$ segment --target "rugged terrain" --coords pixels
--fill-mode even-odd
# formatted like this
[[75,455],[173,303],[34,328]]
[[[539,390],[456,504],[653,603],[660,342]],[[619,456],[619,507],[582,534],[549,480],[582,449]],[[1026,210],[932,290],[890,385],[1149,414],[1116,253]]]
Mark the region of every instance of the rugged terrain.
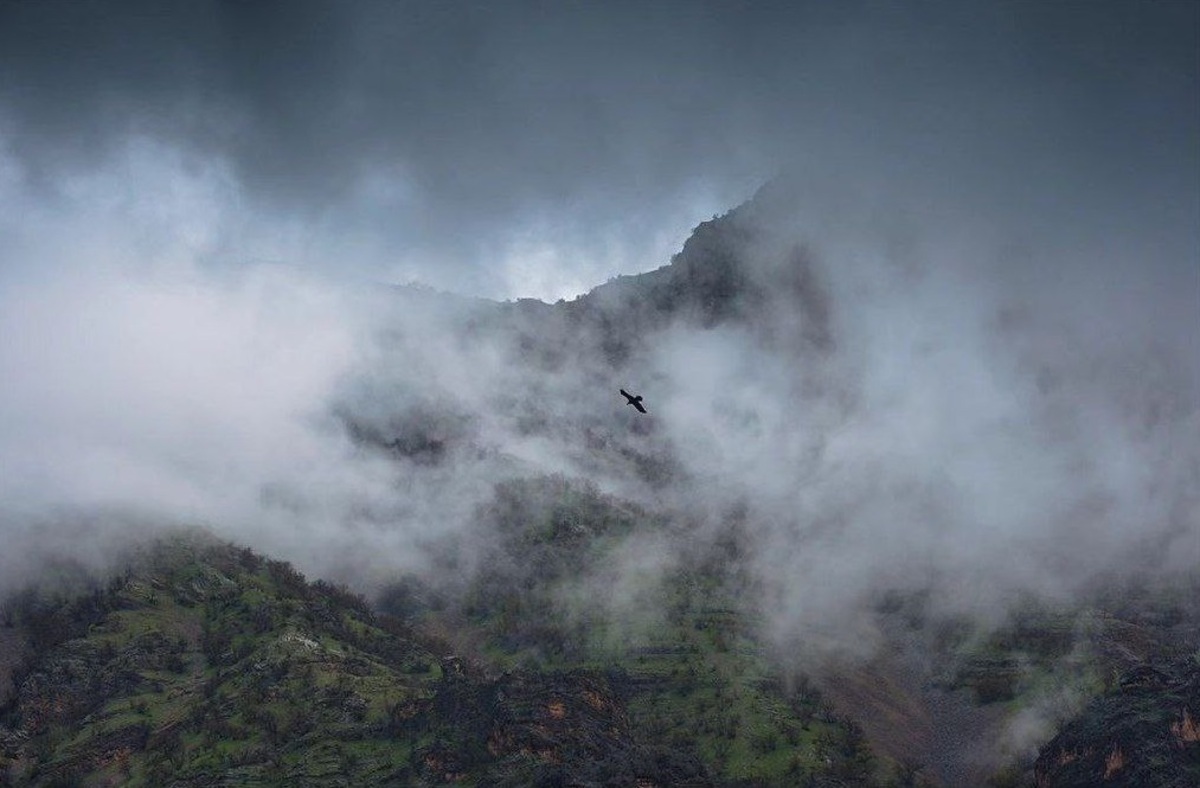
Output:
[[[262,514],[340,533],[350,544],[336,582],[307,579],[291,564],[195,530],[150,539],[106,566],[61,563],[3,603],[0,625],[0,771],[12,785],[856,785],[1200,785],[1196,670],[1200,652],[1200,578],[1188,563],[1192,411],[1131,361],[1047,356],[1042,328],[1018,310],[987,316],[981,349],[1013,351],[988,366],[922,332],[873,346],[912,325],[923,272],[879,268],[885,282],[842,276],[787,232],[788,186],[774,183],[745,206],[700,225],[670,265],[636,277],[620,277],[571,302],[484,302],[408,288],[381,294],[393,316],[365,370],[330,405],[330,420],[346,444],[345,469],[384,482],[331,504],[319,490],[273,483],[259,492]],[[1115,487],[1098,466],[1134,446],[1147,498]],[[1095,457],[1091,421],[1075,417],[1080,401],[1107,415],[1110,394],[1121,408],[1104,435],[1118,449]],[[980,416],[955,388],[963,384],[1001,403]],[[910,286],[868,331],[846,301],[869,312]],[[1120,519],[1143,503],[1163,516],[1151,529]],[[647,394],[645,416],[619,403],[618,386]],[[896,370],[911,362],[951,381],[912,380]],[[1005,369],[1017,377],[1009,389],[978,384]],[[1114,386],[1092,403],[1089,386]]]
[[[290,566],[194,532],[155,542],[88,593],[64,596],[27,592],[5,606],[5,637],[28,646],[13,668],[0,725],[4,774],[13,785],[373,785],[936,785],[1194,785],[1200,760],[1196,656],[1184,646],[1196,633],[1178,606],[1164,605],[1167,621],[1090,610],[1084,638],[1062,616],[1032,609],[981,641],[964,629],[941,633],[932,665],[904,665],[903,638],[897,636],[892,654],[860,666],[799,675],[756,639],[754,626],[730,595],[729,562],[697,560],[662,585],[659,615],[638,622],[595,608],[586,620],[556,601],[584,563],[598,563],[623,530],[666,527],[587,489],[549,478],[511,499],[544,504],[495,518],[500,553],[465,589],[432,588],[412,579],[387,589],[376,606],[338,586],[308,581]],[[1066,688],[1093,699],[1042,748],[1036,766],[1013,752],[1008,766],[996,767],[1006,722]],[[937,747],[974,734],[975,765],[959,749],[939,763]]]
[[[214,784],[279,784],[332,785],[483,783],[495,785],[575,784],[710,785],[768,781],[864,779],[877,767],[851,725],[835,719],[814,693],[784,692],[771,681],[755,649],[732,632],[729,612],[696,608],[677,624],[692,637],[668,637],[606,659],[556,659],[557,665],[504,667],[516,649],[459,656],[421,620],[374,613],[360,597],[323,582],[309,583],[290,566],[195,534],[155,543],[103,586],[71,599],[26,594],[6,608],[10,633],[20,633],[31,645],[7,689],[2,732],[4,773],[13,784],[209,785]],[[521,633],[533,620],[475,610],[482,631],[522,649],[545,649],[555,627],[546,623],[539,634]]]

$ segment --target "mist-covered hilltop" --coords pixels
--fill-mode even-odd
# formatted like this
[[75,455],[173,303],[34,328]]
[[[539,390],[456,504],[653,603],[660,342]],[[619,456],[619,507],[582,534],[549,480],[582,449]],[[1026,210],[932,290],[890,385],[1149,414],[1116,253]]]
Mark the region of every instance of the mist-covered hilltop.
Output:
[[[817,785],[1200,781],[1172,769],[1193,756],[1191,690],[1200,581],[1200,5],[1194,2],[750,3],[662,0],[652,3],[300,2],[0,2],[0,696],[0,784],[376,783]],[[175,534],[199,528],[222,548],[180,551]],[[130,557],[148,548],[187,559],[155,569]],[[437,655],[426,672],[396,654]],[[403,698],[401,726],[382,703]]]
[[[1093,313],[1078,304],[1091,293],[1086,278],[1026,287],[1002,261],[864,247],[834,236],[823,250],[807,237],[829,238],[806,213],[801,187],[781,180],[732,212],[701,224],[669,265],[644,275],[618,278],[571,302],[463,303],[452,312],[404,307],[370,367],[342,389],[339,411],[352,434],[388,451],[424,487],[465,482],[450,498],[478,501],[488,479],[537,471],[577,476],[693,521],[697,539],[713,539],[737,518],[750,536],[759,577],[780,597],[780,619],[850,618],[860,604],[892,589],[933,591],[937,604],[1002,616],[1007,598],[1027,592],[1059,599],[1087,589],[1104,573],[1176,573],[1196,564],[1197,386],[1182,346],[1153,328],[1152,304],[1125,303],[1122,326],[1112,326],[1119,313]],[[646,396],[646,417],[625,406],[615,390],[622,386]]]
[[[72,379],[74,357],[95,374],[94,399],[52,396],[54,374],[18,383],[16,396],[39,401],[29,428],[56,422],[29,450],[5,488],[4,590],[51,584],[42,566],[89,567],[103,580],[129,547],[187,521],[365,594],[373,602],[328,634],[337,654],[367,653],[329,680],[367,704],[366,717],[267,736],[244,713],[236,731],[200,733],[214,699],[180,688],[200,739],[182,737],[177,760],[132,759],[123,774],[280,780],[315,774],[302,752],[329,750],[328,779],[353,760],[355,775],[487,780],[510,766],[591,781],[660,764],[663,784],[853,784],[924,779],[957,786],[1032,779],[1035,758],[1061,725],[1140,666],[1195,661],[1200,540],[1200,380],[1187,344],[1139,293],[1090,279],[1076,260],[1037,259],[1058,273],[1029,281],[1027,267],[971,247],[969,233],[948,244],[860,234],[854,218],[816,207],[801,184],[781,179],[729,213],[701,224],[666,267],[609,282],[572,301],[495,303],[413,288],[337,288],[273,268],[223,282],[161,281],[109,295],[126,310],[111,314],[79,300],[96,353],[80,356],[73,333],[37,367]],[[312,641],[314,592],[287,602],[268,571],[220,569],[236,608],[203,609],[233,648],[208,651],[193,637],[200,613],[168,610],[120,585],[62,589],[50,615],[81,591],[94,596],[81,621],[100,625],[135,601],[147,618],[137,625],[175,649],[133,677],[120,661],[148,659],[131,640],[82,627],[39,645],[18,670],[5,724],[10,765],[29,781],[98,769],[70,715],[39,728],[38,698],[84,695],[93,722],[138,713],[138,736],[116,748],[140,752],[176,714],[140,692],[171,694],[179,681],[229,683],[240,698],[243,667],[261,664],[301,621]],[[388,729],[363,675],[410,686],[406,665],[372,657],[358,642],[384,610],[408,628],[397,644],[466,659],[472,682],[456,690],[423,685],[420,734]],[[550,747],[531,714],[492,739],[500,693],[539,699],[561,685],[563,714],[592,714],[615,733]],[[1173,711],[1147,728],[1190,758],[1195,742],[1169,733]],[[101,649],[88,672],[120,678],[85,691],[70,676]],[[43,608],[35,605],[11,620],[29,638]],[[308,716],[303,698],[282,694],[279,714]],[[620,387],[644,396],[647,415],[625,405]],[[185,566],[163,583],[192,582]],[[132,350],[109,347],[134,336]]]
[[[247,785],[641,785],[668,786],[812,785],[1033,785],[1189,785],[1196,779],[1196,589],[1138,594],[1062,610],[1028,604],[1000,627],[981,634],[970,620],[924,621],[920,600],[894,598],[877,610],[894,636],[875,661],[805,668],[762,643],[758,616],[739,599],[746,579],[736,540],[685,555],[656,584],[611,577],[616,555],[648,540],[672,539],[672,523],[560,477],[505,485],[480,517],[478,535],[492,546],[488,566],[464,574],[446,554],[447,580],[433,585],[411,575],[388,587],[374,605],[340,585],[308,581],[290,565],[194,532],[176,532],[141,544],[101,576],[76,565],[68,586],[30,588],[0,606],[0,769],[10,784]],[[1069,715],[1089,696],[1098,696],[1047,745],[1036,762],[1002,746],[1003,723]],[[600,583],[612,584],[622,606],[596,592]]]

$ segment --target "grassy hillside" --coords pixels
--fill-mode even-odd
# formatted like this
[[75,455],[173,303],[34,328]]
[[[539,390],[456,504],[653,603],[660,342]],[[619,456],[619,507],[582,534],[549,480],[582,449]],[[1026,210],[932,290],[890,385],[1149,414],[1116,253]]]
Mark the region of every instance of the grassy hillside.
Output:
[[436,657],[375,618],[361,599],[325,583],[309,583],[287,563],[265,560],[248,550],[187,540],[159,542],[105,587],[67,601],[27,597],[17,603],[14,617],[29,631],[36,652],[29,664],[17,672],[19,688],[5,711],[5,764],[15,784],[121,784],[140,785],[233,783],[367,784],[395,777],[409,768],[411,750],[389,733],[410,709],[432,696],[441,673]]
[[[967,623],[924,621],[919,600],[889,600],[879,609],[899,640],[925,638],[918,670],[885,657],[822,679],[826,694],[761,642],[736,532],[707,545],[691,545],[678,525],[584,485],[552,477],[504,484],[480,517],[470,553],[447,550],[440,575],[399,581],[374,605],[338,586],[307,580],[289,565],[194,533],[154,542],[102,583],[75,581],[58,594],[29,590],[4,604],[0,624],[13,689],[0,696],[0,773],[12,785],[479,785],[796,786],[961,784],[1085,786],[1100,770],[1134,785],[1185,785],[1196,746],[1196,604],[1188,594],[1128,589],[1090,611],[1027,604],[1002,626],[982,632]],[[989,759],[968,772],[944,767],[965,759],[964,741],[999,752],[1007,723],[1066,693],[1082,713],[1032,760]]]
[[[0,717],[0,766],[14,785],[202,785],[543,784],[690,785],[863,783],[879,771],[853,725],[835,718],[810,689],[784,691],[714,575],[681,571],[664,585],[666,617],[637,633],[622,630],[615,619],[584,621],[555,601],[571,568],[617,546],[634,521],[593,494],[563,487],[570,504],[557,512],[592,512],[584,524],[523,517],[518,540],[529,549],[519,563],[545,580],[508,595],[497,584],[514,577],[481,572],[457,605],[403,619],[372,612],[361,598],[324,582],[309,583],[289,565],[198,537],[156,542],[104,586],[66,597],[24,593],[5,608],[9,625],[27,636],[32,652],[14,671],[15,689]],[[449,641],[479,646],[451,656]]]
[[494,540],[482,569],[467,586],[414,607],[412,586],[395,590],[389,602],[433,631],[471,633],[459,645],[496,670],[589,671],[603,673],[626,706],[630,729],[638,740],[665,747],[704,763],[713,779],[726,784],[765,785],[862,784],[892,780],[893,766],[872,756],[856,724],[836,716],[808,681],[787,681],[755,636],[754,622],[738,593],[739,581],[733,545],[717,545],[712,551],[680,556],[665,575],[640,573],[639,555],[677,546],[669,524],[633,506],[604,496],[590,487],[554,478],[512,483],[501,490],[483,522]]

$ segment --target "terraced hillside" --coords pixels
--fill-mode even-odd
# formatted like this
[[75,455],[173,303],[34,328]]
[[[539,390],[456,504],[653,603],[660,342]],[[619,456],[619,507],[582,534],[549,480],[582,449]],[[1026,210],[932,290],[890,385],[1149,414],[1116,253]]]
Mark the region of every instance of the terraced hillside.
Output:
[[[494,539],[483,568],[465,588],[429,591],[415,612],[413,586],[398,587],[384,603],[413,613],[418,625],[435,632],[468,633],[457,646],[494,670],[589,671],[603,674],[624,704],[633,736],[701,762],[719,783],[754,785],[867,784],[897,780],[904,767],[872,754],[857,724],[838,715],[807,678],[785,671],[759,636],[733,541],[688,553],[683,536],[665,520],[589,487],[553,477],[515,482],[500,490],[481,527]],[[679,550],[675,568],[663,576],[641,574],[638,556],[660,550]]]
[[[774,781],[784,774],[863,773],[870,760],[844,724],[832,722],[813,698],[785,699],[771,687],[753,646],[736,633],[730,612],[690,606],[660,638],[605,657],[548,660],[536,667],[518,667],[515,656],[501,673],[449,654],[443,641],[418,636],[396,617],[373,614],[362,599],[324,582],[309,583],[288,564],[262,558],[248,550],[192,538],[155,543],[105,586],[67,599],[26,594],[6,608],[11,622],[33,645],[28,659],[14,670],[15,686],[4,709],[0,766],[15,785],[277,785],[468,784],[531,785],[574,780],[600,784],[723,785],[731,778]],[[821,769],[821,758],[843,751],[853,756]]]
[[[1082,786],[1104,777],[1114,784],[1182,786],[1195,775],[1196,615],[1189,593],[1126,589],[1103,607],[1083,610],[1028,604],[1001,626],[982,631],[966,623],[924,621],[918,600],[884,600],[879,609],[892,641],[875,660],[809,676],[763,640],[736,536],[691,548],[680,525],[583,484],[555,477],[506,483],[480,516],[473,560],[448,551],[440,575],[407,578],[382,593],[377,605],[324,581],[309,582],[291,566],[193,532],[150,543],[107,580],[56,594],[30,590],[7,601],[0,616],[11,683],[0,687],[0,773],[12,785],[612,785],[667,786],[921,785]],[[1014,725],[1037,711],[1044,725],[1068,724],[1043,734],[1039,759],[1007,742]],[[1069,698],[1071,703],[1047,712],[1046,699]]]
[[384,781],[408,770],[411,748],[399,746],[389,734],[407,712],[434,694],[441,672],[437,658],[374,617],[360,598],[325,583],[310,584],[288,564],[264,559],[248,550],[187,540],[157,543],[104,588],[70,600],[27,599],[14,616],[31,633],[36,655],[16,672],[17,688],[5,711],[4,764],[15,784],[66,784],[85,778],[97,784],[208,784],[215,780],[236,784],[294,781],[316,784],[329,780]]

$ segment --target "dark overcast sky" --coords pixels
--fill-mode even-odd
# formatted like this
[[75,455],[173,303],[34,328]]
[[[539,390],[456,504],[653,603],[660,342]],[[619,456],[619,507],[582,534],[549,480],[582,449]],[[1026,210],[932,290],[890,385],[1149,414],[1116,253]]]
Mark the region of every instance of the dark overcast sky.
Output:
[[[567,423],[627,431],[619,386],[646,393],[654,428],[628,446],[669,446],[695,485],[670,491],[714,516],[747,497],[760,507],[764,577],[778,584],[786,618],[839,613],[898,572],[953,578],[947,593],[975,600],[1000,588],[1068,588],[1106,568],[1200,566],[1200,0],[965,0],[885,2],[492,2],[0,0],[0,589],[31,567],[30,547],[69,545],[78,556],[110,531],[42,528],[71,512],[142,512],[154,522],[209,522],[249,544],[320,569],[347,557],[390,572],[436,534],[467,526],[494,479],[513,472],[609,474]],[[782,298],[744,327],[665,331],[650,340],[644,367],[600,387],[590,357],[542,378],[510,362],[509,336],[459,337],[455,299],[409,298],[361,282],[411,282],[493,298],[574,296],[614,276],[663,266],[696,224],[737,205],[781,172],[797,205],[762,212],[774,240],[806,240],[837,348],[821,362],[763,348],[810,317]],[[347,439],[345,414],[391,431],[411,419],[478,424],[481,438],[450,469],[386,462]],[[546,407],[548,428],[530,433],[523,416]],[[615,469],[608,483],[641,485]]]
[[[786,169],[820,189],[888,190],[926,233],[937,233],[949,207],[969,212],[1018,244],[1036,242],[1060,222],[1095,245],[1107,239],[1162,258],[1146,264],[1195,284],[1200,206],[1200,4],[1189,0],[945,2],[672,3],[122,2],[0,0],[0,196],[6,204],[0,264],[28,276],[136,252],[186,256],[215,267],[270,260],[366,280],[410,281],[492,297],[573,295],[610,277],[663,265],[694,225],[748,197],[766,178]],[[83,238],[70,251],[44,242],[49,236]]]

